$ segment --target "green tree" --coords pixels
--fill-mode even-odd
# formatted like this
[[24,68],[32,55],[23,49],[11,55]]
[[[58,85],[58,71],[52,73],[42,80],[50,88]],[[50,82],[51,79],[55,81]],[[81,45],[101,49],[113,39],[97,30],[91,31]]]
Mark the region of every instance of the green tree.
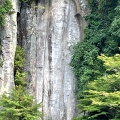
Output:
[[26,78],[26,74],[23,70],[25,59],[25,54],[23,48],[18,45],[17,44],[16,51],[14,65],[14,70],[15,78],[14,82],[15,80],[15,85],[19,86],[20,85],[25,86],[23,87],[27,86]]
[[21,72],[17,70],[15,76],[15,81],[14,79],[15,83],[16,87],[17,86],[21,85],[25,87],[27,86],[26,77],[26,73],[25,72]]
[[[74,48],[74,51],[70,66],[71,65],[72,66],[74,74],[76,78],[76,98],[79,99],[80,99],[82,93],[86,88],[88,82],[93,80],[103,75],[105,71],[102,61],[96,58],[101,54],[104,54],[108,56],[111,56],[117,54],[115,53],[120,53],[119,49],[118,48],[120,45],[120,38],[119,29],[120,25],[117,23],[116,25],[116,18],[118,22],[120,17],[119,4],[119,0],[88,0],[91,11],[91,12],[86,18],[86,20],[88,24],[87,28],[85,30],[85,37],[83,41],[78,43],[77,44]],[[115,34],[118,33],[117,35]]]
[[87,86],[87,90],[84,91],[78,105],[79,109],[80,107],[81,113],[85,113],[84,114],[81,118],[75,119],[78,120],[120,120],[120,54],[117,54],[111,57],[108,57],[102,54],[102,55],[97,58],[101,59],[104,63],[104,65],[106,69],[106,72],[104,76],[100,77],[99,77],[95,80],[91,82],[89,82]]
[[25,60],[24,56],[25,56],[23,48],[21,46],[17,45],[16,50],[15,59],[14,63],[15,69],[15,74],[17,70],[22,71],[23,69],[24,64]]
[[120,28],[119,30],[120,24],[120,2],[119,0],[117,7],[115,8],[116,14],[116,15],[111,25],[110,31],[112,31],[112,34],[117,37],[120,37]]
[[20,84],[19,86],[16,86],[13,90],[9,95],[10,96],[3,95],[1,100],[0,103],[1,108],[0,115],[0,120],[38,120],[39,117],[40,119],[43,115],[42,113],[38,111],[38,108],[42,107],[41,106],[41,104],[37,104],[34,100],[33,102],[33,97],[29,95],[28,94],[24,87],[23,88]]

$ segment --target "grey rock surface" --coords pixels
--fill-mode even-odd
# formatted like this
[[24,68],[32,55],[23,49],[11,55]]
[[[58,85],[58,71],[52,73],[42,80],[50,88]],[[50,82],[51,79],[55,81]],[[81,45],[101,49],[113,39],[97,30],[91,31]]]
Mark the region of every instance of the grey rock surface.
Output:
[[79,7],[82,12],[79,16],[76,16],[76,6],[75,1],[69,0],[54,0],[50,1],[47,1],[43,4],[39,3],[30,5],[33,7],[28,6],[24,6],[21,9],[21,23],[23,27],[22,31],[24,31],[22,35],[23,37],[24,48],[26,49],[26,61],[25,68],[28,73],[29,88],[31,93],[34,95],[38,103],[42,103],[44,108],[40,109],[45,113],[44,120],[71,120],[75,114],[75,98],[74,94],[75,84],[75,79],[72,72],[71,68],[69,65],[71,59],[72,53],[72,46],[78,42],[78,41],[84,37],[81,37],[86,24],[84,17],[86,14],[84,11],[86,6],[83,5],[84,1],[79,1],[80,5]]
[[14,59],[16,47],[17,39],[17,13],[19,10],[18,1],[16,0],[12,0],[11,2],[13,7],[12,11],[15,11],[12,14],[8,15],[6,15],[5,19],[5,23],[4,27],[1,27],[0,30],[0,36],[2,48],[2,56],[3,62],[1,67],[0,68],[0,95],[4,94],[2,93],[6,93],[10,92],[11,88],[13,88],[14,84]]
[[6,16],[5,28],[0,30],[2,34],[0,36],[2,43],[2,52],[3,64],[0,70],[0,94],[7,92],[14,86],[14,59],[17,41],[24,47],[26,55],[25,57],[26,59],[25,65],[24,67],[27,72],[29,87],[29,91],[34,97],[38,103],[43,103],[43,108],[39,109],[45,113],[43,120],[71,120],[75,114],[75,98],[74,94],[75,84],[75,79],[70,66],[69,65],[73,51],[72,46],[84,38],[83,32],[85,27],[86,27],[86,23],[84,18],[88,13],[89,11],[85,0],[36,0],[36,3],[28,4],[25,3],[20,5],[17,0],[12,0],[13,10],[13,14]]

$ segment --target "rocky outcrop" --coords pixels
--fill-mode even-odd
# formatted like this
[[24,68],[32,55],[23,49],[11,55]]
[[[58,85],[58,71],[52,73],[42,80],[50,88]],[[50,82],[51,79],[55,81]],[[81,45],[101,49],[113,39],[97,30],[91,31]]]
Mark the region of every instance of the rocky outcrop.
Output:
[[[9,91],[14,84],[13,70],[14,68],[14,58],[17,40],[24,48],[26,53],[26,62],[24,67],[27,72],[30,93],[33,94],[38,103],[42,103],[43,105],[42,111],[43,111],[45,115],[43,120],[71,120],[75,114],[75,96],[74,98],[75,80],[71,68],[69,65],[73,51],[71,47],[79,41],[83,39],[84,35],[83,36],[83,31],[86,25],[84,18],[85,15],[88,14],[88,9],[86,6],[86,1],[84,0],[37,0],[31,4],[24,3],[20,5],[16,0],[12,1],[14,13],[10,15],[6,16],[6,23],[1,38],[2,42],[2,46],[3,60],[4,60],[2,68],[1,67],[2,73],[1,77],[2,79],[1,89],[1,93]],[[20,6],[20,10],[18,9]]]
[[17,0],[13,0],[11,1],[13,8],[11,11],[12,14],[6,15],[5,19],[5,23],[4,27],[0,27],[0,38],[2,49],[2,56],[1,54],[2,59],[2,63],[0,69],[0,95],[6,92],[7,93],[9,92],[14,85],[14,59],[16,47],[17,39],[17,12],[19,11],[19,7],[18,2]]
[[36,98],[38,102],[43,103],[43,110],[45,114],[44,120],[71,120],[75,113],[75,103],[74,90],[75,86],[74,85],[75,79],[72,73],[71,69],[69,65],[72,53],[72,45],[73,45],[83,38],[82,33],[83,35],[83,30],[86,24],[83,17],[86,13],[83,11],[87,8],[84,4],[83,5],[84,1],[79,2],[79,9],[81,9],[81,13],[78,15],[76,15],[76,5],[75,1],[69,0],[54,0],[50,1],[46,1],[45,3],[39,2],[30,6],[22,6],[21,11],[21,19],[20,23],[23,28],[19,31],[23,31],[22,35],[24,40],[23,39],[24,46],[26,50],[26,61],[25,67],[28,72],[29,81],[30,85],[29,88]]

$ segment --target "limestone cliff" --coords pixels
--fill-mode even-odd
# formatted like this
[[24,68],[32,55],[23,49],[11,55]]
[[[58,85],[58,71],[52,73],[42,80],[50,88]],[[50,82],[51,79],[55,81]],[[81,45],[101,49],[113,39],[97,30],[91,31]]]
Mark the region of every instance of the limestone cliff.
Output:
[[19,11],[19,7],[18,2],[17,0],[12,0],[12,4],[13,8],[11,11],[13,12],[13,14],[7,15],[5,17],[5,23],[4,27],[0,27],[0,40],[2,48],[1,47],[2,51],[2,54],[0,56],[2,58],[0,69],[0,94],[4,94],[2,93],[7,92],[14,86],[14,59],[16,47],[17,41],[17,12]]
[[25,55],[26,61],[25,66],[25,70],[28,74],[29,91],[32,93],[37,101],[43,104],[42,110],[45,114],[43,120],[71,120],[75,114],[75,101],[74,92],[75,84],[74,86],[75,79],[72,73],[72,71],[69,65],[71,59],[72,53],[72,46],[84,37],[83,35],[83,31],[86,25],[84,17],[89,11],[85,0],[35,0],[37,1],[29,4],[25,3],[21,3],[16,0],[12,0],[13,9],[14,13],[6,16],[6,20],[5,27],[0,29],[2,33],[0,36],[2,47],[2,54],[3,64],[1,68],[0,67],[1,72],[0,76],[1,80],[0,89],[2,94],[4,91],[8,92],[14,85],[14,58],[16,46],[17,42],[23,46],[25,50]]

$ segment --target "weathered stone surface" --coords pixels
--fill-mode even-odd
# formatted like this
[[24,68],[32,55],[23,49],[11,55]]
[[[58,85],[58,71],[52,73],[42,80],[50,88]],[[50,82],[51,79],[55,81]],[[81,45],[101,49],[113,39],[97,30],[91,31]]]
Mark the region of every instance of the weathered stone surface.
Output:
[[[84,2],[80,0],[80,7],[82,12],[80,16],[76,16],[76,7],[75,3],[71,0],[54,0],[50,1],[46,1],[44,4],[38,3],[37,5],[33,4],[30,6],[22,6],[21,11],[21,23],[23,34],[22,33],[23,38],[24,46],[26,50],[26,61],[25,68],[28,73],[29,88],[31,93],[35,96],[36,100],[40,103],[43,103],[42,111],[45,113],[44,120],[71,120],[75,113],[75,103],[74,90],[75,86],[74,85],[75,79],[72,73],[71,69],[69,65],[72,54],[72,46],[76,43],[82,38],[83,30],[86,24],[83,17],[85,15],[84,8],[85,10]],[[40,6],[43,5],[44,7]]]
[[[71,47],[79,41],[83,39],[84,35],[83,36],[83,31],[86,25],[84,18],[85,15],[88,14],[88,9],[86,6],[86,0],[36,0],[37,3],[27,4],[22,4],[21,7],[17,0],[12,0],[13,8],[13,14],[6,16],[6,21],[5,26],[1,33],[0,38],[2,41],[2,51],[3,65],[0,69],[0,95],[4,92],[8,92],[14,85],[14,59],[17,40],[25,48],[26,56],[25,70],[27,71],[28,75],[29,90],[34,96],[38,103],[42,103],[44,108],[40,109],[45,113],[43,120],[71,120],[75,114],[75,99],[74,95],[75,81],[71,68],[69,65],[73,51]],[[76,13],[78,8],[78,14]],[[79,2],[79,4],[76,3]]]
[[1,27],[0,30],[0,34],[1,32],[0,36],[2,48],[2,53],[3,63],[1,67],[0,68],[0,94],[3,94],[5,92],[10,92],[10,90],[14,85],[14,59],[16,46],[17,38],[17,19],[18,5],[18,1],[16,0],[12,0],[11,2],[13,6],[12,12],[13,10],[14,12],[12,14],[8,15],[6,15],[5,19],[5,23],[4,27]]

